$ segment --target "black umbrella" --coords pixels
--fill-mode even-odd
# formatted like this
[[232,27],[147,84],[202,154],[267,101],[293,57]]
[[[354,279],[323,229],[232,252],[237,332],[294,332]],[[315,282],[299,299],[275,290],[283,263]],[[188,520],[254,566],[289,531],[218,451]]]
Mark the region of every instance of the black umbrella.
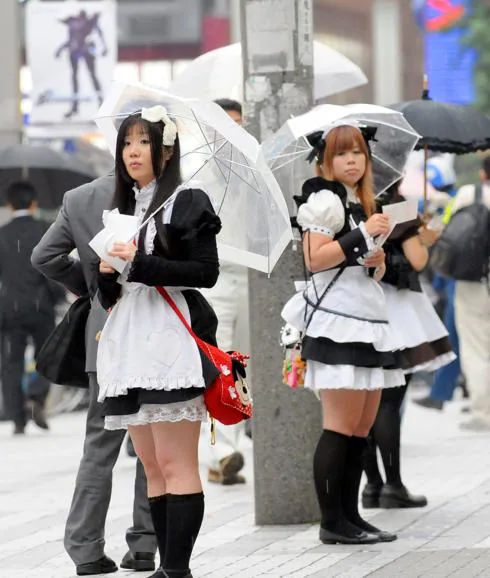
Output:
[[[31,182],[38,192],[40,208],[53,209],[61,205],[64,193],[71,189],[93,180],[96,176],[91,168],[78,159],[73,159],[65,153],[58,152],[46,146],[36,146],[24,144],[17,144],[0,150],[0,190],[4,191],[7,185],[16,180],[22,179]],[[6,199],[2,198],[2,204]]]
[[422,99],[402,102],[389,107],[401,112],[414,129],[422,136],[416,148],[421,149],[425,147],[433,151],[461,154],[490,149],[490,118],[470,107],[458,106],[432,100],[427,97]]
[[427,209],[427,166],[428,150],[439,152],[462,154],[490,149],[490,118],[470,107],[459,106],[431,100],[427,86],[427,78],[424,78],[424,86],[421,99],[402,102],[389,107],[402,113],[407,121],[422,136],[415,148],[424,150],[424,214]]

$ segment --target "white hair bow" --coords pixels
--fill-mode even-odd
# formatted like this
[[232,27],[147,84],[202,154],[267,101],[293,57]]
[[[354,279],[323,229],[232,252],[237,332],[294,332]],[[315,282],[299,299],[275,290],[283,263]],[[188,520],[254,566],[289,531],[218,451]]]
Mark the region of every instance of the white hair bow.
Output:
[[161,105],[156,105],[148,108],[143,107],[141,111],[141,118],[153,123],[162,121],[164,123],[163,138],[163,142],[164,146],[173,146],[175,142],[177,134],[177,126],[169,117],[167,109]]

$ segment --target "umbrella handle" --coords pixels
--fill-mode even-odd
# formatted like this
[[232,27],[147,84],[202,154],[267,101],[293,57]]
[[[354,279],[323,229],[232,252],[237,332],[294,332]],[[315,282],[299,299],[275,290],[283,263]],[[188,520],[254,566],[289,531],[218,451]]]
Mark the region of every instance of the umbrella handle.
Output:
[[426,222],[428,217],[428,198],[427,175],[427,171],[428,153],[428,149],[427,145],[424,145],[424,179],[423,202],[423,214],[424,222]]

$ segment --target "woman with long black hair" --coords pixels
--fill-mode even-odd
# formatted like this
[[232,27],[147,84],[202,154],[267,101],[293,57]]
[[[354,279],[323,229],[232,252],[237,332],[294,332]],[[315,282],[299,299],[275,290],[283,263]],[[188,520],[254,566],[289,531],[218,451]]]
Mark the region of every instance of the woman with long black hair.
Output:
[[[147,478],[150,507],[162,565],[152,578],[190,578],[189,561],[204,516],[204,499],[198,466],[198,443],[201,423],[207,414],[202,393],[217,377],[217,370],[201,352],[185,327],[155,287],[164,286],[196,334],[207,342],[215,344],[216,317],[204,297],[192,287],[212,287],[217,281],[219,270],[216,241],[220,225],[209,198],[199,183],[181,184],[179,141],[176,126],[163,107],[157,106],[127,117],[122,123],[117,137],[114,205],[122,214],[137,215],[141,224],[150,218],[139,233],[136,243],[115,242],[110,254],[128,261],[120,277],[106,262],[101,262],[99,285],[105,307],[112,308],[100,338],[97,367],[100,390],[99,401],[104,403],[105,425],[107,429],[128,428],[137,454],[143,464]],[[161,211],[149,218],[161,206]]]

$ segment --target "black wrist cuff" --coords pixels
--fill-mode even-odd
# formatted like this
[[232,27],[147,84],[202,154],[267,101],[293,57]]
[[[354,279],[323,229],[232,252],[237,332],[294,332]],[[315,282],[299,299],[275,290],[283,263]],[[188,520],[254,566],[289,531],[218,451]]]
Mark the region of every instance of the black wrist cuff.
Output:
[[369,250],[363,234],[359,227],[342,236],[338,241],[345,256],[348,264],[358,264],[357,260],[365,255]]

